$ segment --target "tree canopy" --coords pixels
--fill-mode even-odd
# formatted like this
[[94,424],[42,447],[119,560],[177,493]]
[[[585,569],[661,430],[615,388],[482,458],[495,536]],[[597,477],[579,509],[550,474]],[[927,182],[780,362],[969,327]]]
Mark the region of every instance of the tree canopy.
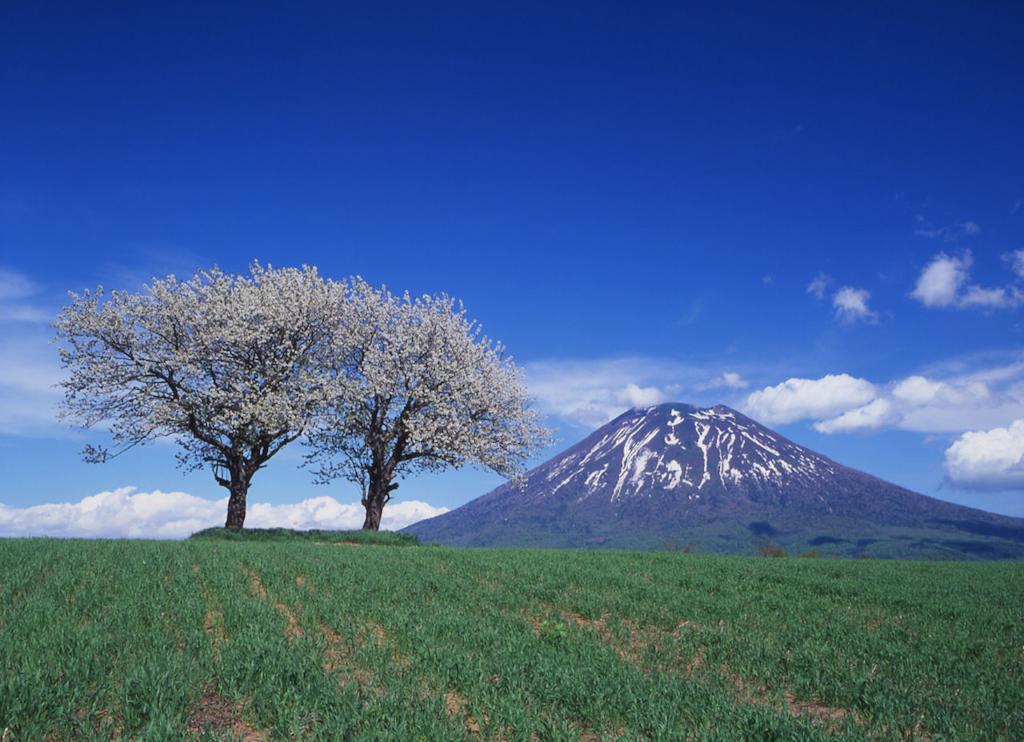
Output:
[[247,275],[235,275],[213,268],[180,282],[173,276],[154,280],[139,293],[96,290],[73,295],[55,323],[64,369],[62,416],[73,424],[107,430],[114,447],[86,445],[84,457],[98,463],[158,438],[171,438],[178,444],[178,463],[189,470],[209,466],[217,482],[229,490],[227,528],[243,526],[251,478],[281,449],[305,435],[318,482],[343,478],[359,485],[367,514],[364,528],[378,529],[383,508],[401,477],[413,472],[474,464],[514,477],[547,434],[536,421],[519,370],[500,344],[491,341],[450,296],[398,296],[356,278],[345,281],[324,280],[314,267],[274,268],[253,263]]
[[308,437],[310,459],[318,465],[317,473],[321,481],[342,477],[359,485],[367,512],[364,528],[378,528],[382,510],[401,477],[418,470],[436,470],[474,464],[510,477],[520,472],[527,457],[545,440],[546,432],[538,423],[519,370],[500,344],[491,341],[458,303],[447,295],[395,296],[385,288],[375,288],[359,278],[348,283],[346,294],[347,331],[336,336],[339,346],[333,356],[334,398],[316,418]]
[[154,280],[139,293],[92,291],[74,295],[55,323],[62,363],[68,374],[63,384],[62,416],[85,427],[106,427],[118,451],[91,445],[84,450],[86,460],[99,462],[160,437],[171,437],[179,444],[178,462],[190,470],[210,465],[217,482],[230,490],[227,526],[243,526],[246,494],[253,475],[282,448],[300,437],[328,396],[322,368],[326,354],[334,347],[333,336],[344,323],[341,285],[322,279],[314,267],[276,269],[253,263],[248,275],[232,275],[215,268],[179,282],[174,276]]

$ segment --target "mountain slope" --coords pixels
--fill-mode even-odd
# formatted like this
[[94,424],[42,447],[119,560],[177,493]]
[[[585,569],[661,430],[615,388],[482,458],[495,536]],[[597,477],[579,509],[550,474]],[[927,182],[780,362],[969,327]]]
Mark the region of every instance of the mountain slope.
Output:
[[455,545],[656,548],[688,544],[705,551],[748,553],[768,542],[793,550],[817,549],[825,553],[889,557],[976,558],[1024,558],[1024,519],[1009,518],[926,497],[842,465],[792,442],[729,407],[700,408],[674,403],[628,411],[564,452],[527,473],[522,487],[509,483],[449,513],[410,526],[405,530],[425,540]]

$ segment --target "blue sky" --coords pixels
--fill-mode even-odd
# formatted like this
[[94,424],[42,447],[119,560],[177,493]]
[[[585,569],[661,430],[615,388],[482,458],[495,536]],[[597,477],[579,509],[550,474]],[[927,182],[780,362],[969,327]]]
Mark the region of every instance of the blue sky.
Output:
[[[1022,516],[1024,410],[1024,230],[1024,16],[1019,7],[818,5],[546,4],[529,7],[303,4],[191,5],[6,3],[0,11],[0,356],[0,503],[12,508],[68,501],[128,486],[213,498],[222,495],[207,472],[184,476],[174,468],[172,447],[157,445],[98,467],[78,462],[83,436],[53,421],[51,384],[60,378],[46,325],[68,291],[98,284],[135,290],[149,277],[210,265],[241,271],[253,258],[279,265],[313,263],[332,276],[356,274],[401,290],[453,293],[525,365],[532,390],[564,446],[619,409],[659,399],[732,404],[824,454],[926,494]],[[314,487],[294,450],[260,473],[250,496],[266,503],[290,503],[327,494],[346,504],[357,498],[351,489]],[[469,471],[406,482],[397,496],[453,508],[500,481]]]

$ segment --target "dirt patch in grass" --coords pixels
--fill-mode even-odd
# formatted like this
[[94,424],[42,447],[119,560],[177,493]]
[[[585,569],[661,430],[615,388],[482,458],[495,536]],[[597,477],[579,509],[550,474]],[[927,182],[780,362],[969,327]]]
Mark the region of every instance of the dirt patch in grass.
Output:
[[[83,722],[90,721],[94,731],[99,733],[103,739],[119,742],[123,739],[123,719],[119,714],[115,715],[110,710],[103,708],[95,710],[90,718],[88,711],[81,707],[74,714],[75,718]],[[8,728],[4,728],[0,738],[0,742],[15,742]],[[56,736],[46,736],[43,740],[58,740]]]
[[[674,648],[683,631],[701,630],[700,624],[683,619],[671,633],[657,627],[643,626],[622,618],[619,623],[625,631],[616,632],[610,627],[606,616],[592,619],[561,608],[557,613],[567,623],[594,632],[599,642],[613,649],[620,658],[648,674],[651,670],[643,666],[642,658],[649,648],[654,648],[659,655],[675,655],[668,668],[659,663],[656,669],[659,673],[675,671],[690,677],[707,672],[705,653],[701,646],[692,657],[683,656]],[[848,709],[826,705],[816,701],[801,700],[787,690],[783,697],[782,708],[792,716],[806,718],[823,725],[831,731],[837,731],[848,716],[856,724],[862,726],[867,722]],[[736,700],[744,703],[762,705],[775,705],[773,693],[762,684],[747,680],[732,670],[726,662],[722,662],[715,673],[725,678]],[[540,636],[544,630],[544,622],[533,617],[527,617],[535,635]],[[925,734],[915,732],[915,739],[928,739]],[[552,612],[551,607],[544,607],[547,612]]]
[[847,717],[850,713],[848,709],[819,704],[814,702],[798,701],[793,694],[787,691],[785,695],[785,702],[789,713],[795,716],[801,716],[814,718],[830,724],[837,722]]
[[216,662],[220,661],[220,647],[229,640],[224,629],[223,615],[221,611],[208,607],[204,619],[204,629],[211,642],[213,655]]
[[288,606],[283,603],[275,603],[275,608],[280,615],[286,620],[285,635],[290,639],[303,636],[303,630],[297,619],[296,615]]
[[269,738],[269,733],[255,728],[242,718],[243,703],[235,704],[209,688],[193,705],[189,714],[187,739],[194,739],[209,731],[220,734],[230,733],[233,738],[243,740],[243,742],[258,742]]
[[[857,726],[862,726],[867,722],[846,708],[831,706],[814,701],[799,700],[790,691],[785,691],[781,707],[792,716],[805,718],[824,726],[832,733],[839,731],[842,721],[849,717]],[[727,679],[737,700],[746,703],[758,705],[775,705],[772,692],[762,684],[747,680],[731,669],[727,662],[722,662],[719,668],[721,675]]]
[[387,639],[387,635],[382,625],[375,623],[371,623],[369,626],[369,630],[378,646],[385,646]]
[[244,566],[241,571],[250,578],[250,588],[249,592],[252,597],[258,597],[260,600],[267,601],[267,592],[258,574],[252,569]]
[[[650,627],[642,627],[636,623],[625,619],[620,619],[619,623],[624,629],[623,635],[618,634],[609,626],[606,615],[594,620],[562,609],[559,613],[564,620],[581,628],[593,630],[601,643],[612,648],[621,659],[639,668],[646,673],[642,665],[642,658],[647,649],[652,646],[660,649],[666,632]],[[659,672],[664,668],[658,667]]]
[[322,665],[324,672],[329,674],[337,673],[339,678],[339,684],[343,687],[354,681],[361,691],[374,690],[379,690],[371,673],[354,666],[355,649],[327,624],[320,623],[320,631],[325,641],[325,646]]
[[[688,678],[704,666],[704,654],[702,648],[692,657],[682,657],[675,646],[683,630],[700,626],[684,620],[671,632],[659,627],[642,625],[627,619],[619,619],[618,623],[621,628],[617,631],[612,628],[606,615],[593,619],[562,609],[555,611],[549,607],[543,607],[547,613],[556,612],[564,622],[595,633],[600,643],[614,650],[620,659],[634,666],[645,675],[650,675],[652,671],[663,673],[673,670],[682,671]],[[545,622],[534,617],[526,616],[536,637],[545,631]],[[653,668],[644,663],[644,657],[651,649],[660,660]]]
[[219,663],[221,658],[221,646],[229,641],[225,629],[222,611],[217,608],[209,589],[200,575],[200,568],[198,563],[193,563],[192,570],[202,586],[202,593],[206,606],[203,622],[204,631],[211,643],[212,654],[215,663]]
[[[790,715],[809,719],[816,724],[821,724],[833,732],[838,731],[843,720],[850,718],[857,726],[864,726],[867,722],[854,712],[846,708],[830,706],[816,702],[798,700],[791,692],[787,691],[784,696],[785,709]],[[927,736],[914,737],[928,742]]]
[[[282,602],[274,602],[274,608],[285,620],[286,624],[284,632],[287,638],[292,639],[303,636],[304,633],[295,613],[289,606]],[[268,601],[268,594],[258,574],[252,569],[243,567],[241,571],[250,577],[250,595],[257,597],[262,601]],[[297,583],[300,578],[296,578]]]
[[612,730],[607,733],[600,732],[595,729],[588,722],[583,722],[580,738],[580,742],[600,742],[609,738],[620,739],[625,736],[625,727],[621,725]]
[[444,695],[446,713],[451,717],[461,719],[465,731],[470,735],[479,736],[481,731],[481,725],[472,714],[468,711],[468,702],[465,696],[458,692],[453,690],[448,690]]

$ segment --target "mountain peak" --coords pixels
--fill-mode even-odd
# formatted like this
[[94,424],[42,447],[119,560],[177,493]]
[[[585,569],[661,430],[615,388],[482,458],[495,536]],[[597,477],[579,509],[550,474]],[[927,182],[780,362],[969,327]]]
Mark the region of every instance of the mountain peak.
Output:
[[[719,551],[752,551],[756,542],[764,538],[817,548],[820,544],[848,544],[846,553],[856,554],[888,532],[890,555],[951,555],[992,554],[1024,556],[1024,521],[1001,517],[926,497],[841,465],[790,440],[724,404],[705,407],[679,402],[669,402],[626,411],[571,447],[527,473],[523,485],[505,485],[449,513],[408,528],[425,539],[467,545],[587,546],[596,544],[656,548],[667,539],[679,542],[695,541]],[[995,552],[979,534],[1000,533],[1005,541]]]
[[642,408],[634,408],[600,428],[579,444],[535,470],[545,481],[554,482],[553,494],[575,482],[580,498],[607,495],[612,502],[623,497],[641,496],[649,497],[660,491],[677,491],[688,499],[699,499],[706,488],[713,484],[728,490],[748,482],[760,487],[789,478],[804,479],[806,483],[834,470],[830,460],[805,450],[725,405],[701,407],[685,403],[669,402]]
[[643,407],[635,407],[623,414],[630,416],[660,416],[669,417],[677,415],[696,415],[706,417],[740,418],[749,419],[740,412],[724,404],[718,404],[710,406],[700,406],[683,402],[665,402]]

